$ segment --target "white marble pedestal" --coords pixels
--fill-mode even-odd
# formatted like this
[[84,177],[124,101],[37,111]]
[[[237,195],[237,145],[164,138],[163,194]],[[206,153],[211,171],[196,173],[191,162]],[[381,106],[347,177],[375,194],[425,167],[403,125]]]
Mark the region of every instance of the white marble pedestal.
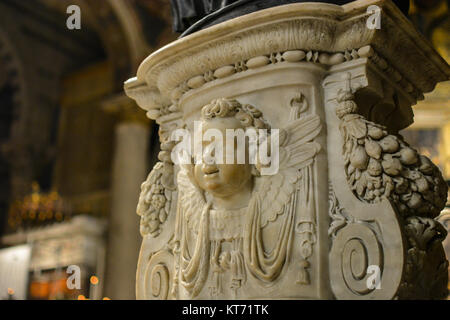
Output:
[[[420,156],[403,141],[397,132],[413,123],[412,106],[439,82],[449,79],[450,68],[390,1],[360,0],[343,6],[315,3],[292,4],[260,11],[228,21],[185,37],[157,51],[143,62],[136,77],[126,83],[125,90],[160,126],[161,160],[143,185],[138,212],[141,216],[142,245],[137,274],[137,298],[144,299],[344,299],[443,298],[447,291],[447,264],[441,243],[447,233],[434,219],[445,205],[447,187],[439,171],[427,158]],[[242,108],[248,104],[261,111],[255,118],[264,119],[271,128],[285,129],[288,137],[283,147],[304,160],[280,169],[267,190],[257,184],[264,179],[255,176],[252,197],[240,219],[236,210],[223,211],[208,207],[209,191],[196,189],[188,171],[172,163],[170,155],[175,143],[169,142],[172,131],[182,128],[192,131],[194,121],[201,118],[201,109],[213,99],[235,99]],[[216,222],[236,227],[236,235],[221,239],[212,226]],[[368,23],[373,14],[366,11],[371,4],[380,7],[381,29],[369,28]],[[295,153],[290,144],[294,138],[303,153]],[[225,242],[234,248],[225,250]]]

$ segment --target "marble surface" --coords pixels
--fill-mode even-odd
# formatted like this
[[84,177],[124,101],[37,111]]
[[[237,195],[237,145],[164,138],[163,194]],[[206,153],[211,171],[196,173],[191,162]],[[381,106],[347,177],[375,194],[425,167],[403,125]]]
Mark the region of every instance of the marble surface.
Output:
[[[137,298],[144,299],[375,299],[442,298],[447,295],[447,263],[441,242],[447,233],[435,219],[445,204],[447,186],[435,165],[407,145],[397,132],[413,123],[412,105],[439,82],[450,78],[450,68],[391,1],[359,0],[342,6],[313,3],[292,4],[260,11],[225,22],[183,38],[151,54],[139,68],[137,76],[125,84],[125,92],[160,125],[161,151],[158,162],[142,186],[137,212],[141,217],[142,244],[137,273]],[[252,128],[267,130],[270,138],[257,140],[260,147],[269,139],[279,152],[276,172],[268,175],[263,174],[264,165],[249,156],[242,164],[220,164],[216,157],[211,164],[205,160],[213,149],[207,141],[200,153],[193,152],[189,155],[201,162],[179,163],[174,155],[182,143],[173,140],[173,134],[181,132],[196,136],[198,124],[220,133],[232,128],[249,132]],[[372,14],[366,11],[371,4],[381,7],[381,29],[368,29],[367,21]]]

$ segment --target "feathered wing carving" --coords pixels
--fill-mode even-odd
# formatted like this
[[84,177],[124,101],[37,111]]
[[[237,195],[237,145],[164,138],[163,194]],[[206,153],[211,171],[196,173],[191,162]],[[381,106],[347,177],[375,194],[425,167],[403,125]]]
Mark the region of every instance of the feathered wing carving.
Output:
[[[320,145],[313,141],[321,130],[320,118],[316,115],[308,115],[294,120],[285,128],[280,136],[280,157],[279,172],[275,175],[261,177],[261,184],[250,202],[244,239],[244,256],[250,272],[257,278],[267,283],[274,281],[281,273],[289,254],[289,240],[294,229],[294,224],[297,223],[296,230],[301,236],[302,258],[298,284],[309,284],[309,277],[306,270],[309,266],[308,258],[312,253],[312,245],[314,241],[313,218],[314,211],[311,190],[311,168],[315,156],[320,150]],[[275,221],[279,216],[283,216],[277,240],[269,245],[272,249],[268,250],[262,236],[262,229],[270,223]],[[298,221],[296,221],[296,205],[298,196],[305,207]],[[295,192],[300,189],[300,193]]]
[[[206,203],[205,199],[201,190],[193,182],[191,166],[183,166],[177,176],[179,195],[175,235],[175,253],[179,255],[179,261],[175,261],[174,283],[172,295],[176,295],[176,288],[179,281],[190,293],[192,297],[197,296],[203,287],[207,277],[209,269],[209,250],[210,244],[208,231],[209,229],[209,214],[210,204]],[[193,252],[190,252],[187,239],[187,232],[195,234],[195,243]]]
[[287,211],[286,207],[296,187],[296,185],[301,176],[302,169],[313,163],[315,155],[320,151],[320,144],[313,142],[320,132],[322,127],[320,122],[320,118],[316,115],[308,115],[289,123],[284,129],[284,134],[280,134],[280,161],[278,174],[269,176],[264,176],[260,177],[261,181],[260,187],[257,191],[260,196],[261,202],[260,207],[262,211],[261,216],[261,227],[264,228],[268,223],[276,220],[278,216]]
[[200,215],[206,203],[203,193],[193,182],[192,173],[191,169],[187,167],[183,167],[178,174],[178,182],[179,198],[178,202],[185,221],[187,225],[192,232],[197,233],[199,221],[200,221]]

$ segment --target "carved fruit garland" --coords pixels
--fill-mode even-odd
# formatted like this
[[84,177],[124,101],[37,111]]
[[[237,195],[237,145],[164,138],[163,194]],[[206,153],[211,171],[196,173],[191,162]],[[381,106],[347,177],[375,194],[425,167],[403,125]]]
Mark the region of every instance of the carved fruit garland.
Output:
[[137,214],[141,216],[140,231],[142,236],[150,235],[152,237],[157,237],[162,232],[161,227],[167,220],[170,211],[172,200],[172,194],[176,188],[174,184],[174,165],[171,159],[171,152],[174,147],[174,143],[170,141],[170,131],[161,126],[159,130],[159,136],[161,143],[161,151],[158,156],[159,161],[154,167],[147,179],[141,186],[141,192],[137,208]]
[[445,205],[447,186],[439,170],[427,157],[420,155],[398,136],[388,134],[385,127],[369,121],[357,113],[358,107],[351,92],[340,90],[338,97],[339,106],[335,112],[341,121],[340,128],[344,140],[343,151],[348,182],[356,196],[361,200],[370,203],[380,202],[382,197],[390,199],[395,205],[402,216],[409,216],[418,215],[432,217],[436,217]]
[[170,210],[170,206],[172,194],[171,190],[164,186],[163,181],[165,174],[165,168],[164,163],[158,162],[149,175],[146,181],[141,185],[141,192],[137,209],[137,213],[141,218],[140,231],[142,236],[149,235],[156,238],[161,232],[161,227],[167,220]]

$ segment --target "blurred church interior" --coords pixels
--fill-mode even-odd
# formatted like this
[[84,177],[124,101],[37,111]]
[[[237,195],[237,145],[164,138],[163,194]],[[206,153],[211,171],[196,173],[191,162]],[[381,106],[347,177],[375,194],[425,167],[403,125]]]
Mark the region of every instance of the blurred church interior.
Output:
[[[135,299],[135,273],[141,238],[136,208],[141,184],[159,157],[158,126],[123,93],[123,82],[133,76],[142,60],[155,50],[177,39],[179,35],[173,31],[170,0],[0,0],[0,299],[30,299],[41,300],[64,299]],[[401,133],[407,142],[432,159],[441,169],[446,179],[450,182],[450,81],[441,84],[414,108],[416,123]],[[450,0],[411,0],[409,18],[445,59],[450,63]],[[66,25],[67,7],[73,4],[81,8],[81,30],[69,30]],[[66,284],[74,271],[68,266],[79,266],[81,278],[79,288],[69,289]],[[440,221],[450,229],[450,206],[441,214]],[[450,260],[450,240],[448,236],[445,245]]]

